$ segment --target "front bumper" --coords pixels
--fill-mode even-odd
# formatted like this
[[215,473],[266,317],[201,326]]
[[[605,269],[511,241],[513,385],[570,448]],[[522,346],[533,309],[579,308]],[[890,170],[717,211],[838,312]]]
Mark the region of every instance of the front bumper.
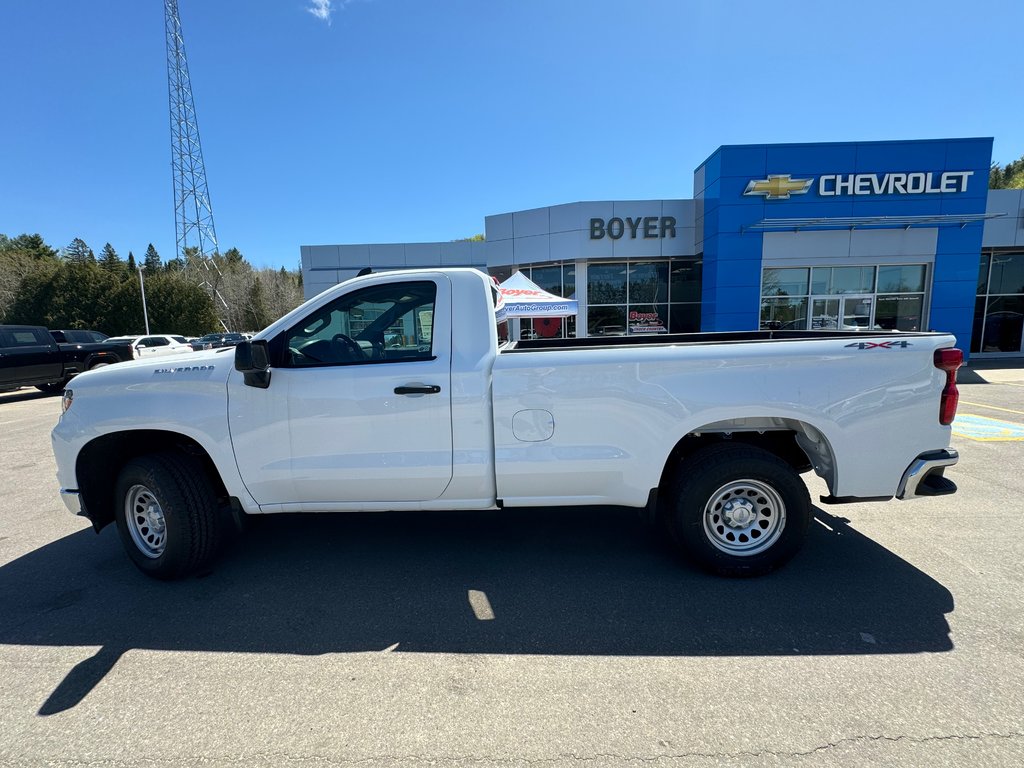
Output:
[[80,491],[76,489],[72,489],[60,488],[60,495],[67,509],[74,514],[79,516],[88,517],[81,499]]
[[903,500],[925,497],[948,495],[956,492],[957,488],[954,482],[944,477],[945,468],[957,464],[959,457],[955,449],[943,449],[920,454],[903,473],[897,492],[896,497]]

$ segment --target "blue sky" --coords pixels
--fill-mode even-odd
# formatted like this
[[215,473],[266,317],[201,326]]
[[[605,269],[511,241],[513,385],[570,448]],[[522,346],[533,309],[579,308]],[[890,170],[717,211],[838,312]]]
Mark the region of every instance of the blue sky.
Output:
[[[179,0],[220,247],[238,246],[255,265],[296,267],[301,244],[452,240],[482,231],[484,215],[578,200],[691,197],[693,169],[720,144],[994,136],[994,160],[1004,163],[1024,155],[1023,58],[1012,41],[1024,24],[1024,2],[871,1],[848,2],[619,0]],[[97,251],[109,240],[123,257],[153,242],[165,260],[175,254],[162,0],[0,2],[0,90],[6,113],[0,124],[0,233],[38,232],[57,247],[80,235]]]

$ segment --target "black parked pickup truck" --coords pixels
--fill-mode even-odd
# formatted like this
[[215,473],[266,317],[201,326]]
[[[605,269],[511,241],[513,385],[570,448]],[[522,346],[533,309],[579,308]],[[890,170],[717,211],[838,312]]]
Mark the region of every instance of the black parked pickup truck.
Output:
[[123,361],[134,359],[131,344],[117,342],[79,343],[57,343],[47,329],[41,326],[0,325],[0,391],[8,391],[23,386],[34,386],[45,392],[60,392],[73,376],[80,372]]

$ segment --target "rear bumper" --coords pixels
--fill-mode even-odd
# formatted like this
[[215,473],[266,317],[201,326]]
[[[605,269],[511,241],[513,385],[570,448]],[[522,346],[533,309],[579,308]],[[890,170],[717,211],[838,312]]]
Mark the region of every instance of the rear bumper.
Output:
[[955,483],[944,477],[945,468],[957,464],[959,457],[955,449],[943,449],[920,454],[906,470],[901,478],[896,497],[903,500],[925,497],[947,495],[955,493],[957,489]]

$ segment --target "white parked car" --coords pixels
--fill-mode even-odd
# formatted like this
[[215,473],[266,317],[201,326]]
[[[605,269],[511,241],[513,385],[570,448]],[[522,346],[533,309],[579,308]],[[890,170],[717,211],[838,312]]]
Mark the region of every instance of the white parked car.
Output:
[[155,335],[117,337],[108,341],[125,342],[131,343],[135,359],[140,359],[154,357],[193,353],[192,347],[183,336],[162,334],[153,334]]

